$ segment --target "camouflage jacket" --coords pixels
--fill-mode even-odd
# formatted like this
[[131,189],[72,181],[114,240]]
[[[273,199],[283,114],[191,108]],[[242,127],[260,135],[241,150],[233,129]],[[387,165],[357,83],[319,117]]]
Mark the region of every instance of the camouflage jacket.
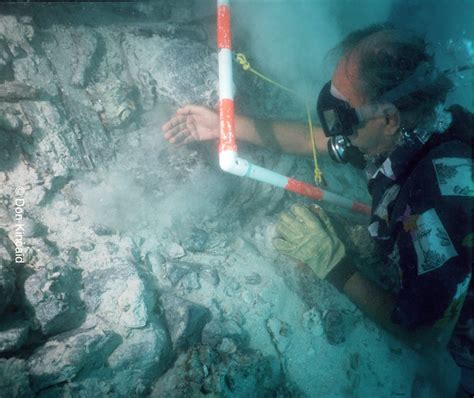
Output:
[[459,317],[450,345],[452,350],[461,351],[474,361],[474,278],[471,279],[473,234],[472,228],[474,187],[473,180],[472,140],[474,124],[473,115],[458,106],[449,108],[454,118],[449,128],[442,133],[432,133],[425,143],[414,136],[408,138],[390,154],[369,181],[369,190],[373,198],[373,208],[369,231],[387,256],[396,257],[400,275],[400,288],[397,294],[396,307],[392,314],[392,321],[408,328],[423,326],[441,327],[455,317]]

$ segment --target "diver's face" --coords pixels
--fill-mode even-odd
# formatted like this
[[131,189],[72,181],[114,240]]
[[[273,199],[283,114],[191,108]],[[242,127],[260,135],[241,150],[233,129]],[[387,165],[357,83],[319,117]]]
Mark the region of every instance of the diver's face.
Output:
[[[376,155],[388,152],[395,147],[395,134],[398,130],[398,120],[384,116],[379,115],[363,123],[355,128],[355,133],[349,136],[351,143],[359,149],[362,153],[370,155]],[[331,80],[333,85],[339,93],[341,99],[349,103],[352,107],[356,108],[369,103],[357,90],[358,75],[358,65],[356,55],[341,58]]]

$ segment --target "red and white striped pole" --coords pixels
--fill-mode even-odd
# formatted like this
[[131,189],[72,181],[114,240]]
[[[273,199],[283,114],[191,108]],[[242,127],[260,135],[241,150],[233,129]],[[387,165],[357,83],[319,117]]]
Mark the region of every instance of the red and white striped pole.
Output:
[[217,0],[217,38],[219,73],[219,102],[220,124],[219,163],[221,168],[225,171],[238,176],[251,178],[259,181],[268,183],[309,198],[330,203],[350,209],[357,212],[369,215],[371,211],[370,207],[364,204],[321,189],[310,184],[290,178],[258,166],[238,157],[238,149],[235,134],[235,123],[232,63],[232,41],[229,0]]

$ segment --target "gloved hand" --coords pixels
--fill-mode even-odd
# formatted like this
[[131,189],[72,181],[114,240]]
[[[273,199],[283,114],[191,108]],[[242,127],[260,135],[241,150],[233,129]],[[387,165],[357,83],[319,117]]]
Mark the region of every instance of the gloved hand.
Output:
[[333,227],[326,213],[318,206],[314,206],[315,211],[313,212],[303,205],[296,204],[291,207],[290,211],[282,213],[276,228],[278,236],[273,239],[273,246],[280,252],[305,263],[310,267],[319,278],[324,279],[329,273],[344,257],[346,253],[344,245],[337,236]]

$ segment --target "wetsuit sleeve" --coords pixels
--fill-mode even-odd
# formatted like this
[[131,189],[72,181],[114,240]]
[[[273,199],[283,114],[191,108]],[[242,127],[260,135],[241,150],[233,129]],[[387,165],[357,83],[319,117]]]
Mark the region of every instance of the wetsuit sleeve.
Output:
[[441,327],[459,314],[466,294],[469,288],[471,273],[471,259],[470,249],[466,243],[472,233],[472,204],[473,200],[472,183],[472,161],[471,157],[449,156],[437,157],[436,153],[420,162],[406,183],[401,194],[405,194],[398,205],[397,235],[396,242],[399,253],[399,262],[401,277],[401,288],[398,294],[395,308],[392,314],[392,321],[407,327],[428,326],[436,326]]

